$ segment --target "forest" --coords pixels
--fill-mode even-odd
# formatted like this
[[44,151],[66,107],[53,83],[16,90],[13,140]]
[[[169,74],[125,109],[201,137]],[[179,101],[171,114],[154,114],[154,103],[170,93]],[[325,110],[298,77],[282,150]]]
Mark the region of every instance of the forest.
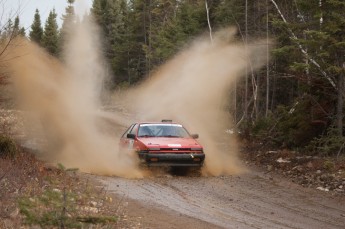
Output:
[[[341,0],[321,0],[315,1],[301,0],[137,0],[94,0],[90,12],[101,29],[103,53],[110,67],[111,80],[105,86],[111,90],[120,90],[136,85],[152,74],[156,68],[175,55],[198,36],[208,36],[211,43],[214,32],[223,28],[232,27],[236,29],[236,42],[246,45],[258,39],[266,49],[267,64],[258,71],[254,71],[248,66],[247,75],[239,80],[229,92],[229,100],[227,109],[239,134],[251,142],[257,142],[266,146],[291,149],[310,155],[333,156],[339,157],[345,153],[344,122],[344,95],[345,49],[345,2]],[[69,23],[77,23],[84,18],[76,17],[73,0],[68,0],[68,5],[64,15],[57,15],[53,8],[46,21],[42,23],[40,13],[37,9],[29,29],[21,28],[20,15],[7,21],[0,29],[1,55],[13,38],[22,36],[38,44],[47,50],[50,54],[59,58]],[[0,72],[0,82],[5,83],[6,73]],[[57,22],[59,16],[63,21],[61,29]]]

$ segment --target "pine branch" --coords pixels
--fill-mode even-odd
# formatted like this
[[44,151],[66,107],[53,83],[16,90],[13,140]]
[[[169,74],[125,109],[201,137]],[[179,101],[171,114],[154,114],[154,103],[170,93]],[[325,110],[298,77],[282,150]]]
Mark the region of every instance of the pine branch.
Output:
[[[295,42],[302,53],[305,57],[307,59],[316,67],[319,71],[328,81],[332,86],[333,88],[337,89],[337,87],[334,81],[321,67],[317,61],[310,57],[308,53],[298,41],[298,39],[294,32],[293,32],[289,27],[288,30],[290,34],[290,38]],[[283,21],[283,22],[287,24],[287,21],[282,13],[279,8],[275,0],[270,0],[275,7],[280,16]]]

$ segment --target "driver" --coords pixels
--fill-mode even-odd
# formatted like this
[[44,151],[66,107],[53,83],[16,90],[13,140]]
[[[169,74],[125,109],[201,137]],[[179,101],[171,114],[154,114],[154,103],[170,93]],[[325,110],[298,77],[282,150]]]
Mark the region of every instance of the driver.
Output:
[[152,133],[149,127],[145,126],[141,127],[140,127],[138,132],[138,136],[152,136]]

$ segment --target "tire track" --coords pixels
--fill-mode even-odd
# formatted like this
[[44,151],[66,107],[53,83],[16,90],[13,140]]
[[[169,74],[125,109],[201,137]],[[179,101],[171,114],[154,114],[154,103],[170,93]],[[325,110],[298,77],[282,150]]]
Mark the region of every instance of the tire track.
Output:
[[240,176],[212,177],[168,177],[148,178],[137,180],[130,180],[114,177],[97,177],[107,186],[108,190],[120,195],[125,195],[132,199],[142,202],[149,206],[155,206],[160,208],[173,210],[185,215],[226,228],[344,228],[345,222],[345,205],[340,203],[345,201],[344,197],[338,200],[329,197],[322,193],[310,189],[289,187],[274,180],[267,179],[260,174],[254,172]]

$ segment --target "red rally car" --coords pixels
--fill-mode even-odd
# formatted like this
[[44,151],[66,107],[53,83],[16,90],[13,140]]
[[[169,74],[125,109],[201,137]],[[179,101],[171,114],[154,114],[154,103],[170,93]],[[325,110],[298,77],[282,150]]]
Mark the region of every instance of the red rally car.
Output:
[[190,167],[195,166],[200,167],[204,164],[205,155],[203,151],[203,147],[195,140],[198,138],[198,134],[189,134],[187,130],[180,124],[174,123],[170,120],[162,120],[162,122],[139,123],[135,123],[130,126],[122,136],[120,140],[120,144],[121,148],[126,148],[135,151],[138,155],[141,163],[146,164],[149,166],[179,166]]

